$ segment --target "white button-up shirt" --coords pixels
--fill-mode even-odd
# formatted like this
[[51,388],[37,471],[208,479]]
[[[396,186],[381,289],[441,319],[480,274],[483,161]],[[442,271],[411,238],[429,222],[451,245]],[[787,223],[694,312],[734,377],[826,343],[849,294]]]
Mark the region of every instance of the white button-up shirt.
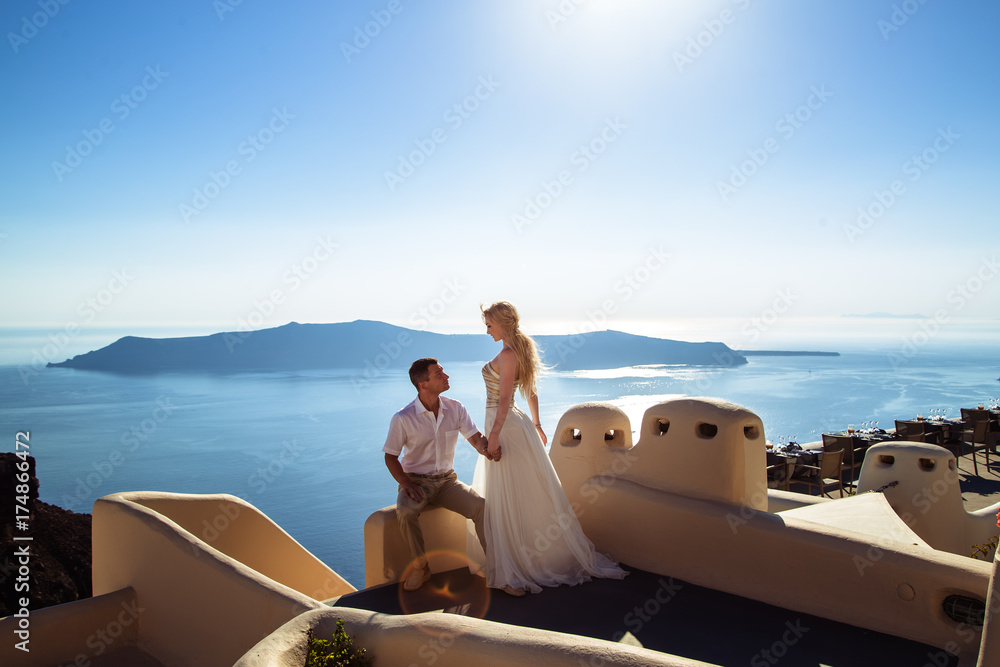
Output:
[[388,436],[382,451],[388,454],[398,456],[402,453],[400,460],[404,472],[416,474],[443,474],[453,469],[455,452],[459,434],[467,439],[480,431],[461,402],[439,395],[440,406],[436,420],[434,413],[426,409],[418,398],[396,413],[391,419]]

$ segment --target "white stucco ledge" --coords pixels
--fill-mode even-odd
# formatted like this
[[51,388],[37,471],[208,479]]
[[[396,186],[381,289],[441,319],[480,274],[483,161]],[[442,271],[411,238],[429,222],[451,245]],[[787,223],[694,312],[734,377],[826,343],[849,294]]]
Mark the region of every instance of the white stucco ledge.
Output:
[[16,665],[20,667],[49,667],[57,665],[84,665],[99,655],[115,654],[116,658],[127,656],[127,664],[135,666],[157,664],[137,648],[138,636],[138,620],[144,610],[140,604],[133,588],[128,587],[115,591],[67,603],[30,611],[30,640],[27,652],[15,648],[14,632],[18,627],[18,618],[11,616],[0,619],[0,634],[5,640],[0,643],[0,665]]
[[657,652],[634,646],[585,637],[493,622],[459,615],[433,612],[406,616],[395,616],[349,608],[326,608],[305,613],[286,623],[247,652],[233,667],[302,667],[307,648],[306,631],[311,628],[319,639],[330,639],[336,627],[337,619],[344,619],[345,630],[357,647],[365,648],[377,665],[434,665],[438,667],[468,667],[472,665],[488,665],[492,667],[521,667],[525,665],[553,667],[578,667],[582,665],[613,665],[625,667],[697,667],[711,664]]
[[960,477],[954,455],[946,448],[931,444],[905,441],[896,441],[877,444],[869,448],[864,459],[857,486],[858,493],[880,489],[894,510],[911,529],[925,540],[932,548],[968,557],[975,545],[982,545],[997,534],[997,504],[972,512],[966,512],[961,494]]
[[247,502],[227,494],[198,495],[152,492],[116,493],[96,500],[93,510],[93,592],[95,596],[132,587],[142,610],[137,620],[137,647],[163,664],[212,667],[233,664],[250,647],[291,618],[309,610],[323,607],[322,600],[356,590],[306,550],[270,519]]
[[846,497],[835,502],[815,504],[781,512],[780,516],[806,520],[829,526],[841,528],[870,536],[872,542],[882,545],[886,542],[893,541],[903,545],[918,546],[930,549],[929,545],[908,527],[893,509],[882,493],[864,493],[859,495]]
[[[377,510],[370,515],[364,525],[365,584],[366,588],[398,581],[410,563],[411,558],[407,547],[402,537],[394,505]],[[467,549],[468,521],[464,516],[441,507],[429,506],[423,510],[418,518],[427,544],[433,546],[426,555],[432,574],[457,567],[452,554],[459,554],[468,565]]]

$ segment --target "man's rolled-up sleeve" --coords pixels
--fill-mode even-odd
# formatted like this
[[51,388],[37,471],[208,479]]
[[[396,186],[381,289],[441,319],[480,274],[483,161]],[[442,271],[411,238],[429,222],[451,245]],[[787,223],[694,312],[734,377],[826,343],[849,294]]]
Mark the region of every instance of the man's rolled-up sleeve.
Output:
[[458,424],[458,428],[464,438],[468,439],[480,431],[478,427],[472,419],[464,405],[460,405]]
[[382,449],[383,452],[395,456],[399,456],[406,441],[406,435],[401,423],[401,420],[398,415],[394,415],[390,422],[389,430],[386,441]]

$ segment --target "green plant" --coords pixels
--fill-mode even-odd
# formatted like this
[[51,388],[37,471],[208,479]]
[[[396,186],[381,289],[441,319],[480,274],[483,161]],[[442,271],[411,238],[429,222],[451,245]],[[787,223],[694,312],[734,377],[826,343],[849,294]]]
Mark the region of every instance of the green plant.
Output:
[[983,554],[983,560],[991,560],[991,552],[997,548],[998,542],[998,537],[994,536],[983,545],[973,545],[972,550],[971,557],[978,558],[979,554]]
[[331,641],[316,638],[311,628],[307,631],[308,645],[308,651],[304,667],[371,667],[373,660],[366,655],[366,650],[362,648],[354,648],[352,639],[344,629],[344,622],[339,618]]
[[[973,545],[971,556],[973,558],[978,558],[979,553],[983,555],[985,560],[990,560],[990,552],[996,550],[998,546],[998,541],[1000,541],[1000,537],[995,536],[982,545]],[[1000,510],[997,511],[997,525],[1000,529]]]

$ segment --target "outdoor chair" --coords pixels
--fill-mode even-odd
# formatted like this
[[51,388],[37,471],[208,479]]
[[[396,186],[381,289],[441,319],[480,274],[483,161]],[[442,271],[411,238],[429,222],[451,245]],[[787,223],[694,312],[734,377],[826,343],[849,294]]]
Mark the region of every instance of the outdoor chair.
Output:
[[793,479],[793,483],[801,483],[809,487],[811,495],[813,486],[817,488],[820,494],[833,498],[828,493],[829,488],[839,488],[841,499],[844,495],[844,490],[841,474],[845,449],[823,450],[819,455],[819,465],[815,466],[809,465],[800,466],[808,471],[812,471],[816,474],[811,477],[804,476]]
[[990,421],[992,415],[989,410],[983,409],[961,408],[961,417],[963,422],[984,421]]
[[925,423],[921,421],[907,421],[895,420],[896,430],[896,434],[899,439],[916,442],[922,442],[932,444],[938,444],[938,432],[929,432]]
[[[961,469],[961,461],[963,456],[970,451],[969,446],[960,438],[944,439],[942,428],[923,421],[905,421],[895,420],[897,436],[906,441],[923,442],[930,444],[937,444],[949,450],[955,457],[957,466]],[[973,458],[974,472],[978,477],[978,469],[974,455]]]
[[997,434],[990,431],[990,422],[987,420],[967,421],[962,432],[961,445],[971,451],[975,473],[978,477],[977,452],[981,452],[985,455],[986,469],[990,470],[989,454],[991,450],[995,450],[997,442]]
[[856,475],[860,470],[867,447],[863,446],[856,446],[857,442],[853,436],[849,435],[826,434],[822,434],[824,452],[842,450],[842,466],[841,477],[847,474],[846,482],[849,486],[853,486]]
[[[778,488],[785,491],[789,491],[789,485],[796,463],[794,460],[785,460],[766,467],[769,485],[768,483],[769,488]],[[772,481],[775,484],[771,486]]]

